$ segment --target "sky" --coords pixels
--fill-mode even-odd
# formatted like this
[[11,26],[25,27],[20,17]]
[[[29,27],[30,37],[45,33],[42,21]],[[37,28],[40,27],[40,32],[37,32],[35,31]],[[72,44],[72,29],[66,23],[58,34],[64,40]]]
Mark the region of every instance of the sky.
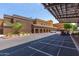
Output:
[[13,15],[14,14],[22,16],[29,17],[34,19],[37,18],[45,20],[51,20],[55,23],[59,23],[58,22],[55,18],[56,17],[52,17],[54,16],[46,9],[45,9],[43,5],[39,3],[0,3],[0,18],[4,18],[3,17],[4,14]]

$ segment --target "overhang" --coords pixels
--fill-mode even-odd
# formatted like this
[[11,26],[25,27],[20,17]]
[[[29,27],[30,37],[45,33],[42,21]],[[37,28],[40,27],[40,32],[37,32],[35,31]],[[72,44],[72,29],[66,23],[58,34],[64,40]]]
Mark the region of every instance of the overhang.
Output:
[[56,18],[59,22],[79,22],[79,3],[43,3],[44,7]]

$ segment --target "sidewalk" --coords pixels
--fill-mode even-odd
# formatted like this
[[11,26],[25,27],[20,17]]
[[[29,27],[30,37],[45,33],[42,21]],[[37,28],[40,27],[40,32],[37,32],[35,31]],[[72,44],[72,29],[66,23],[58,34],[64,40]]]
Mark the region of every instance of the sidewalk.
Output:
[[37,40],[41,38],[45,37],[56,34],[57,33],[39,33],[37,34],[31,34],[30,36],[18,37],[8,39],[4,39],[0,38],[0,50],[1,50],[12,47],[25,43],[35,40]]

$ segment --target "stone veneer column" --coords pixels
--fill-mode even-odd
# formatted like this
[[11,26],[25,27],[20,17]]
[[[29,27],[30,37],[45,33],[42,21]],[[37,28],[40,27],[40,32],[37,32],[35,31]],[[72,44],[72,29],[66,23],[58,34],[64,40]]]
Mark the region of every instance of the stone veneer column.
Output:
[[43,32],[43,27],[42,29],[42,34]]
[[34,27],[34,33],[36,33],[35,29],[36,30]]
[[44,28],[45,31],[43,32],[46,32],[46,30]]
[[40,28],[38,28],[38,33],[40,33]]

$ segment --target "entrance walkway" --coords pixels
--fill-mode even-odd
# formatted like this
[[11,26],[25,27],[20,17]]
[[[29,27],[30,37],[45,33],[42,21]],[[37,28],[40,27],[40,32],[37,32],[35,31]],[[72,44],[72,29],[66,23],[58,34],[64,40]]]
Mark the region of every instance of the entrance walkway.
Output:
[[76,48],[70,36],[62,36],[58,34],[53,34],[55,35],[51,35],[47,37],[41,38],[39,40],[35,40],[31,42],[22,44],[11,48],[5,49],[0,51],[0,55],[4,55],[15,56],[52,56],[50,55],[57,56],[79,56],[79,53]]

